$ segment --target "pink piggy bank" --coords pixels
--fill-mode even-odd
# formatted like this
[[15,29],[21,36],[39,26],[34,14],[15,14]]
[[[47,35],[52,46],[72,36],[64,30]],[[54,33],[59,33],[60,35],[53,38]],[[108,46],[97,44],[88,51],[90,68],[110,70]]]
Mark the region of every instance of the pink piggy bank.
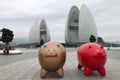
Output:
[[79,63],[78,64],[78,69],[82,69],[80,68],[84,67],[84,75],[87,76],[94,70],[96,70],[103,76],[107,75],[106,74],[105,67],[104,66],[106,62],[107,57],[106,54],[106,53],[102,46],[101,46],[96,43],[85,43],[87,44],[83,44],[78,50],[77,55]]

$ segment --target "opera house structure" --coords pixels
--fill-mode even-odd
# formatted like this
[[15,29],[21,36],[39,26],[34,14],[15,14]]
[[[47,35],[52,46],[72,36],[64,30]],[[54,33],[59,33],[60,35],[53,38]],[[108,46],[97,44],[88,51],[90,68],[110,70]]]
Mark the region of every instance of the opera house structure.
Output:
[[40,43],[40,42],[43,38],[44,42],[46,42],[50,41],[50,34],[46,23],[45,20],[42,20],[40,24],[39,25],[39,21],[36,21],[31,28],[30,32],[29,33],[29,42],[32,43]]
[[80,12],[78,8],[75,6],[73,6],[70,11],[68,17],[67,23],[65,29],[65,42],[70,43],[68,42],[74,43],[79,42],[79,37],[78,39],[79,33],[79,12]]
[[97,36],[98,37],[96,25],[93,17],[90,11],[86,5],[84,4],[83,4],[80,9],[80,10],[75,6],[72,7],[69,13],[66,26],[65,27],[65,42],[68,43],[78,43],[85,42],[89,42],[89,39],[91,35],[94,35],[97,40]]
[[[76,43],[74,44],[78,43],[82,43],[89,42],[89,39],[92,34],[97,40],[98,36],[97,30],[96,26],[95,21],[88,7],[84,4],[83,4],[80,9],[75,6],[72,6],[68,15],[67,21],[65,27],[65,43],[71,43],[69,44],[74,43],[72,44]],[[32,43],[40,43],[40,42],[43,38],[44,42],[46,42],[50,41],[50,34],[46,23],[45,20],[42,20],[40,24],[39,23],[38,21],[35,22],[31,28],[29,35],[29,42]]]

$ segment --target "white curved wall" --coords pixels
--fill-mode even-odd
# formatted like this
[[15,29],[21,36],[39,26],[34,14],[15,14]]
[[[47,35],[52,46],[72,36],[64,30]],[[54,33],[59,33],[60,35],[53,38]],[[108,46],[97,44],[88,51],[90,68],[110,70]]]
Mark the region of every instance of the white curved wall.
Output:
[[84,4],[83,4],[80,9],[79,23],[79,29],[80,27],[79,32],[79,36],[80,34],[79,38],[80,42],[89,42],[89,39],[91,35],[94,35],[96,38],[97,40],[98,33],[97,35],[97,30],[95,22],[93,17],[90,11],[86,5]]
[[78,25],[79,21],[79,10],[76,6],[72,6],[72,7],[69,13],[66,26],[65,27],[65,42],[70,43],[68,42],[76,43],[74,42],[79,42],[78,33],[79,35],[79,23]]
[[29,33],[29,42],[32,43],[41,42],[39,40],[40,36],[39,32],[40,34],[39,29],[39,21],[35,21],[35,22],[32,26]]
[[44,39],[44,42],[46,42],[50,41],[50,34],[46,23],[45,20],[42,20],[40,24],[39,25],[39,21],[36,21],[31,28],[29,35],[29,42],[32,43],[37,43],[35,42],[39,43],[41,39]]
[[[73,6],[70,11],[69,14],[67,21],[67,23],[65,27],[65,41],[66,43],[70,43],[85,42],[89,42],[89,39],[91,35],[94,35],[96,38],[96,40],[98,35],[97,32],[96,25],[93,17],[90,11],[86,5],[84,4],[83,4],[80,9],[80,12],[79,9],[75,6]],[[77,18],[78,19],[78,23],[77,24],[73,23],[74,18]],[[72,24],[73,26],[70,30],[70,26]],[[75,25],[77,26],[75,30]]]
[[43,39],[45,43],[46,42],[50,41],[50,35],[49,31],[47,27],[47,25],[45,21],[46,20],[42,20],[40,24],[40,40]]

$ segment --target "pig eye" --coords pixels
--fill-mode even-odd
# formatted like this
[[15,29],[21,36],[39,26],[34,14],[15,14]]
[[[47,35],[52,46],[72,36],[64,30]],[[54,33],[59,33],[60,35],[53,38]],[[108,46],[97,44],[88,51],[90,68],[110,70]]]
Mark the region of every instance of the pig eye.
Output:
[[89,46],[87,47],[90,49],[93,47]]
[[46,46],[48,45],[44,45],[44,48],[48,47]]
[[60,47],[60,45],[57,45],[57,47]]

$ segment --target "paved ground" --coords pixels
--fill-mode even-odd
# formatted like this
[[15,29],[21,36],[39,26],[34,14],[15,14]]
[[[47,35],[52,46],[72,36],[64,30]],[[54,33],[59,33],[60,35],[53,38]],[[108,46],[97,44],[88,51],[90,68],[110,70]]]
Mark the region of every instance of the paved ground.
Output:
[[23,49],[22,54],[16,55],[0,55],[0,67],[2,65],[9,64],[20,61],[28,59],[35,58],[38,56],[38,49],[34,49],[36,50],[24,50]]
[[[27,50],[23,51],[23,54],[19,55],[0,55],[0,80],[42,80],[40,77],[40,68],[41,68],[38,61],[38,49],[34,50]],[[107,62],[105,66],[107,73],[106,77],[101,77],[96,71],[91,74],[91,75],[87,77],[83,75],[83,68],[82,70],[78,70],[77,67],[77,63],[78,63],[77,59],[76,52],[77,49],[67,49],[67,55],[66,62],[64,66],[64,77],[59,79],[55,73],[49,73],[47,77],[44,79],[43,80],[120,80],[120,57],[120,51],[110,51],[112,50],[106,51],[108,56]]]

